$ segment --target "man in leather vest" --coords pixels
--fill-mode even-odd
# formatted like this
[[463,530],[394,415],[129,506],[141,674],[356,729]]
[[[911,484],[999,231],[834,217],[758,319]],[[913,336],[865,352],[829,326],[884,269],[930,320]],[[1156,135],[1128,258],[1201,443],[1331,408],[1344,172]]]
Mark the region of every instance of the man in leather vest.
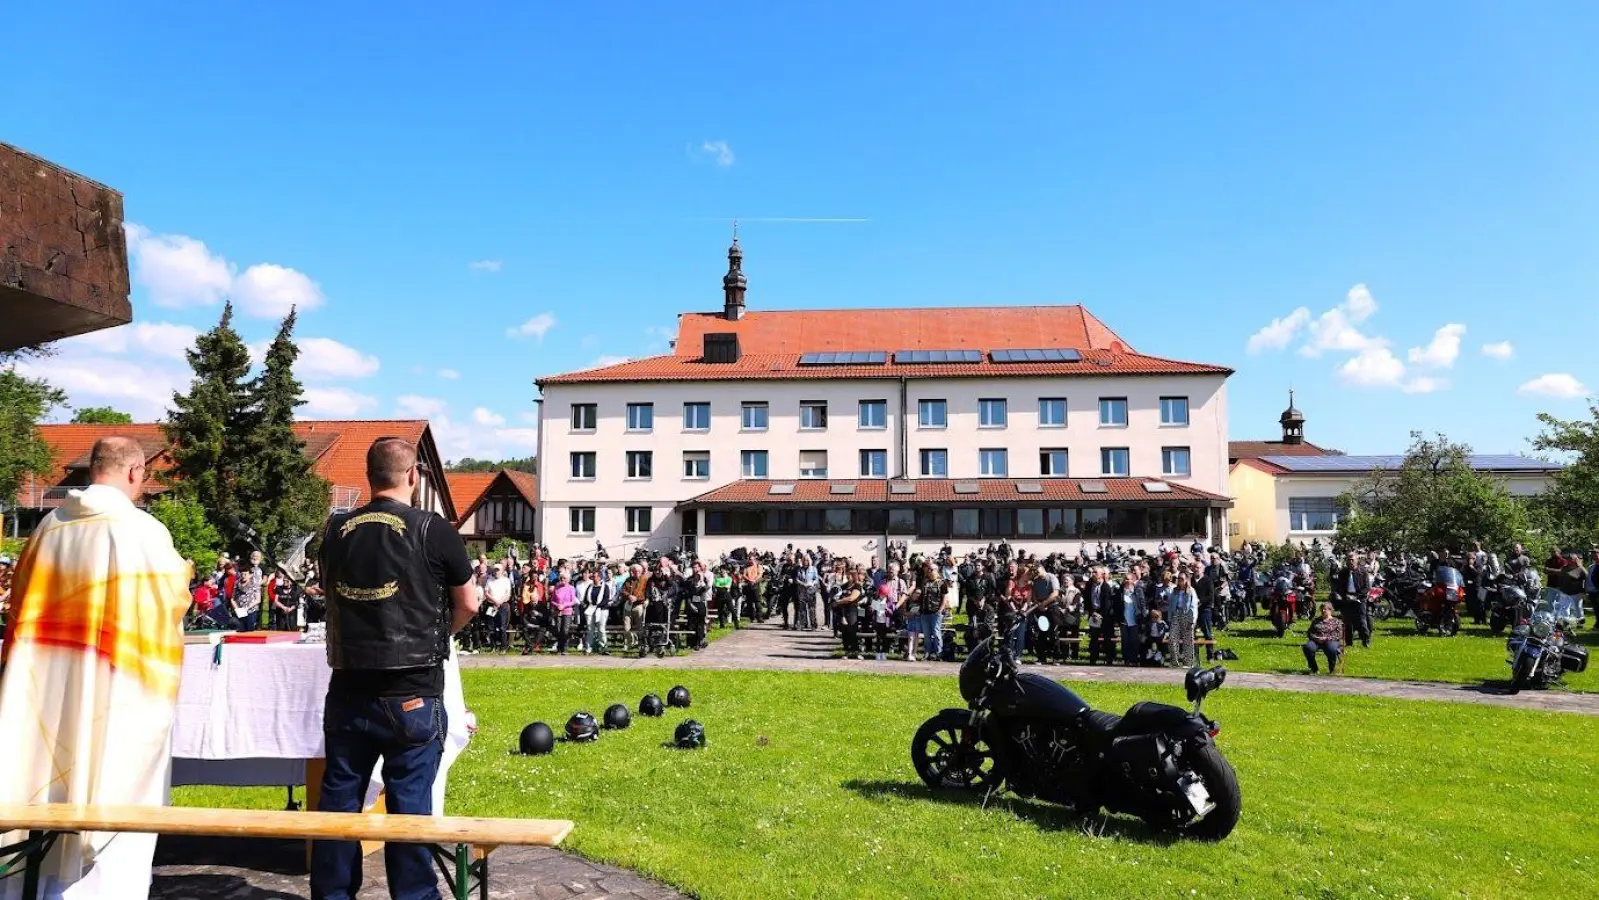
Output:
[[[326,766],[319,807],[321,811],[360,812],[372,771],[381,756],[388,813],[432,815],[433,784],[441,761],[446,724],[442,692],[451,636],[471,621],[478,609],[471,562],[457,532],[440,515],[411,506],[423,473],[414,447],[404,439],[388,437],[376,440],[367,453],[367,473],[373,501],[351,512],[332,515],[323,530],[320,558],[326,609],[327,656],[332,669],[324,718]],[[362,885],[362,854],[358,841],[319,841],[314,844],[311,876],[312,896],[329,900],[352,900]],[[391,897],[438,899],[437,878],[427,846],[390,842],[384,851]]]

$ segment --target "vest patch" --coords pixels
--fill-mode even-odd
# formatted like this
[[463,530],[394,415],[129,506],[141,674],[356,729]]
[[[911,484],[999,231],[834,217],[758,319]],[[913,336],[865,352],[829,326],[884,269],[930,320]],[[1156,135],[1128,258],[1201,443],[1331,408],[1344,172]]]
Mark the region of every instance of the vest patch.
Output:
[[359,601],[374,601],[387,599],[396,595],[399,590],[398,581],[392,581],[379,587],[373,588],[358,588],[340,582],[335,584],[335,593],[342,598]]
[[340,537],[346,537],[357,527],[364,524],[382,524],[386,525],[399,535],[404,536],[406,532],[406,522],[398,516],[391,513],[377,512],[368,512],[353,517],[345,521],[340,529]]

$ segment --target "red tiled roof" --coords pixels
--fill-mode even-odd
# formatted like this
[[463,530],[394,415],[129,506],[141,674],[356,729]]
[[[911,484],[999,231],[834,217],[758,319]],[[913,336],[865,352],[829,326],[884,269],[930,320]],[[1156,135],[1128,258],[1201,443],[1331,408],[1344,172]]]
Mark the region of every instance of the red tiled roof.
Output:
[[[1000,478],[965,479],[917,479],[901,480],[871,479],[847,480],[739,480],[683,502],[680,506],[709,506],[767,504],[805,504],[848,505],[864,503],[923,504],[973,504],[1004,503],[1016,505],[1067,501],[1086,504],[1132,502],[1178,503],[1231,506],[1228,498],[1176,483],[1150,478],[1052,479]],[[895,494],[890,492],[890,484],[910,484],[916,487],[915,494]],[[1105,485],[1105,492],[1083,492],[1084,483]],[[772,494],[773,485],[792,485],[792,493]],[[1040,492],[1022,493],[1017,485],[1040,485]],[[1150,492],[1145,484],[1165,484],[1170,491]],[[853,485],[853,493],[833,493],[833,486]],[[976,492],[957,493],[956,485],[975,485]]]
[[472,511],[491,485],[499,476],[499,472],[446,472],[444,476],[447,482],[458,513],[456,525],[460,525],[471,515]]
[[146,494],[160,494],[168,488],[157,476],[169,466],[163,455],[167,442],[160,426],[151,422],[119,425],[81,424],[39,425],[41,435],[52,449],[52,475],[46,480],[48,484],[35,485],[31,478],[25,480],[20,498],[25,504],[32,493],[59,485],[71,475],[74,466],[87,464],[89,454],[95,442],[102,437],[124,436],[137,440],[146,452],[147,474],[144,490]]
[[1219,366],[1178,361],[1144,355],[1090,350],[1077,362],[1019,363],[992,363],[987,360],[977,363],[921,364],[896,364],[891,360],[883,365],[823,366],[800,366],[798,354],[744,354],[736,363],[707,363],[694,356],[666,355],[634,360],[610,366],[542,378],[538,384],[634,381],[788,380],[856,378],[942,378],[1028,376],[1068,377],[1073,376],[1207,374],[1230,375],[1232,370]]
[[1230,441],[1228,447],[1230,460],[1253,459],[1265,456],[1313,456],[1332,455],[1337,452],[1307,442],[1300,444],[1286,444],[1280,441],[1250,440]]
[[505,470],[505,473],[513,485],[528,503],[536,507],[537,487],[537,479],[535,475],[518,470]]
[[742,352],[753,354],[791,354],[846,350],[1020,349],[1066,347],[1082,350],[1131,350],[1124,340],[1080,305],[751,311],[735,321],[724,318],[721,312],[681,313],[675,355],[687,358],[700,357],[705,333],[737,333]]

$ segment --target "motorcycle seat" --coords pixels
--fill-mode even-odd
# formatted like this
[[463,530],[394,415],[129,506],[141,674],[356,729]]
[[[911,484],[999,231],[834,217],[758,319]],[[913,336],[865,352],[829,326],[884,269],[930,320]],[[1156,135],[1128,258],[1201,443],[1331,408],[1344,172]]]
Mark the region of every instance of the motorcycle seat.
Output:
[[1114,728],[1114,732],[1119,736],[1128,736],[1164,732],[1188,723],[1190,716],[1187,711],[1170,705],[1153,702],[1140,702],[1131,707],[1124,716],[1120,717]]
[[1084,717],[1084,725],[1086,729],[1096,734],[1109,735],[1115,733],[1122,720],[1122,716],[1113,713],[1095,710],[1089,710]]

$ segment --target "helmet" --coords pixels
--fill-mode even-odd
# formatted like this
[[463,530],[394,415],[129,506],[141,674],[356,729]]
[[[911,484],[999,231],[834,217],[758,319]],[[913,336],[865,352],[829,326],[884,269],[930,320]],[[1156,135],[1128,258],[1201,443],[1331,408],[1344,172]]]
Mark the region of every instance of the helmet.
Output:
[[689,691],[685,686],[675,686],[668,692],[667,699],[668,705],[674,707],[688,708],[691,704]]
[[628,708],[623,704],[617,703],[609,706],[604,713],[603,722],[605,729],[626,729],[631,723],[631,717]]
[[659,696],[652,694],[647,694],[640,700],[639,709],[640,714],[651,717],[658,717],[664,714],[664,705]]
[[596,740],[599,735],[599,729],[593,716],[584,710],[574,714],[569,720],[566,726],[567,739],[576,742],[586,742]]
[[524,754],[539,755],[551,752],[554,747],[555,736],[549,726],[542,722],[533,722],[525,727],[521,733],[519,743],[520,752]]
[[690,719],[683,722],[677,728],[674,735],[674,744],[679,749],[696,749],[705,747],[706,740],[703,726],[695,720]]

